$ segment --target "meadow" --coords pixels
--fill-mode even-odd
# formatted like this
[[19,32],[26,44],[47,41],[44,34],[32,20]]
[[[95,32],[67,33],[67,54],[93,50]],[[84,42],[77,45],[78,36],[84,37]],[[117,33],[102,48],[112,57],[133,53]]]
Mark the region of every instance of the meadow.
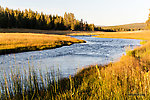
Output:
[[76,39],[74,38],[68,37],[70,36],[60,35],[54,35],[44,34],[24,33],[0,33],[0,55],[5,54],[14,53],[30,51],[41,50],[54,48],[59,47],[66,45],[70,45],[74,43],[82,43],[86,41]]
[[[100,100],[115,99],[120,100],[129,99],[129,100],[140,99],[149,100],[150,96],[150,77],[149,79],[150,71],[149,73],[150,65],[150,31],[141,31],[143,32],[121,33],[105,33],[97,37],[110,38],[127,38],[142,39],[148,41],[144,45],[133,50],[128,50],[126,55],[123,55],[118,62],[108,64],[103,66],[99,65],[94,66],[90,66],[87,68],[81,70],[74,76],[69,76],[69,78],[65,78],[61,79],[59,78],[59,73],[48,73],[45,75],[42,74],[40,70],[35,72],[34,68],[30,68],[30,65],[29,68],[29,74],[24,76],[20,76],[19,71],[14,73],[15,72],[11,72],[11,74],[8,74],[12,77],[8,80],[7,77],[6,73],[4,73],[4,83],[1,83],[2,91],[0,91],[0,97],[1,99],[5,99],[20,100],[20,99],[27,100],[33,100],[42,99],[49,100],[47,99],[54,100],[66,99],[77,100],[87,100]],[[57,76],[58,78],[55,77],[55,74],[58,74]],[[26,70],[24,70],[24,73],[26,73]]]
[[81,32],[77,32],[75,31],[74,33],[70,33],[66,35],[73,36],[89,36],[96,35],[100,35],[104,32],[98,32],[100,31],[96,32],[92,31],[88,32],[89,31]]
[[107,38],[115,38],[130,39],[135,39],[146,40],[150,40],[150,31],[146,30],[144,31],[135,31],[121,32],[102,32],[96,36],[94,37]]
[[[74,31],[70,31],[68,30],[69,31],[57,30],[42,30],[38,29],[40,30],[36,29],[32,29],[18,28],[9,28],[11,29],[5,28],[0,28],[0,33],[38,33],[51,34],[61,35],[65,35],[69,33],[69,34],[74,33]],[[75,31],[77,33],[81,32],[79,31]]]

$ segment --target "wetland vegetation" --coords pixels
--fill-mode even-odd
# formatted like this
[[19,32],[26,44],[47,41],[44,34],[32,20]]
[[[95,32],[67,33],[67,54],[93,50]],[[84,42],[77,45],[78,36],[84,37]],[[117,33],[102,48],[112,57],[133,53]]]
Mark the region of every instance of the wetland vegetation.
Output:
[[[149,92],[150,86],[149,82],[150,82],[149,76],[150,72],[149,71],[150,65],[149,67],[150,59],[149,53],[150,49],[150,45],[149,41],[147,43],[140,47],[139,47],[132,51],[128,51],[127,53],[128,54],[121,57],[120,61],[106,65],[102,66],[98,65],[94,66],[88,66],[90,67],[84,69],[79,72],[74,76],[73,77],[69,76],[69,78],[59,79],[59,73],[58,73],[58,77],[57,79],[54,74],[57,74],[57,73],[48,73],[47,75],[43,75],[40,71],[41,70],[37,71],[29,68],[30,70],[28,76],[20,76],[19,71],[14,73],[13,71],[10,75],[12,77],[9,79],[6,78],[8,74],[4,73],[4,77],[5,83],[1,84],[2,89],[1,94],[1,98],[14,99],[48,99],[147,99],[150,97],[150,93]],[[149,34],[148,30],[145,34],[144,32],[141,34],[149,35]],[[10,86],[10,84],[11,79],[13,81]],[[24,70],[24,73],[26,73],[26,70]],[[115,33],[112,33],[112,37],[113,35]],[[134,34],[132,33],[127,33],[130,34]],[[150,38],[145,39],[149,40]]]
[[29,51],[41,50],[54,48],[59,47],[66,45],[70,45],[74,43],[83,43],[86,41],[76,39],[74,38],[68,37],[70,36],[58,35],[51,35],[41,34],[25,33],[0,33],[0,55],[4,54],[15,53]]
[[[112,99],[137,99],[141,100],[142,99],[149,100],[150,96],[150,60],[150,31],[140,31],[136,32],[132,31],[133,32],[118,32],[104,33],[106,32],[94,33],[100,35],[94,37],[109,38],[119,38],[136,39],[140,39],[148,42],[143,42],[143,45],[133,50],[128,50],[125,55],[122,56],[119,61],[107,64],[108,65],[92,65],[79,71],[76,75],[61,79],[59,71],[56,73],[52,71],[50,74],[48,70],[46,75],[42,73],[41,69],[37,70],[33,69],[37,66],[28,66],[28,68],[21,71],[19,69],[14,71],[11,68],[11,73],[3,72],[2,79],[4,80],[0,81],[0,99],[5,100],[36,100],[40,99],[51,100],[69,99],[76,100],[86,99],[90,100],[105,99],[103,100]],[[16,21],[15,28],[20,28],[51,29],[61,29],[61,28],[69,30],[69,29],[74,30],[93,30],[95,29],[92,23],[88,29],[88,24],[84,23],[82,21],[75,20],[78,27],[76,28],[73,20],[72,23],[62,22],[65,18],[68,19],[67,15],[68,16],[74,16],[70,13],[65,15],[64,19],[60,16],[53,16],[53,21],[51,16],[44,16],[43,14],[36,13],[30,10],[23,12],[16,10],[14,11],[7,8],[5,10],[0,6],[0,22],[1,28],[12,28],[11,24],[8,20],[13,19]],[[73,43],[81,43],[85,41],[72,38],[67,36],[61,35],[48,35],[44,34],[22,33],[0,33],[0,53],[3,54],[20,52],[36,50],[40,50],[52,48],[59,47],[63,45],[70,45]],[[20,24],[16,22],[27,21],[27,24]],[[31,12],[34,15],[29,16]],[[13,18],[15,14],[18,17]],[[37,21],[37,25],[33,23]],[[149,19],[146,23],[149,24]],[[31,23],[32,27],[28,24]],[[10,15],[10,19],[7,15]],[[21,75],[22,72],[25,75]],[[47,19],[45,22],[45,17]],[[27,26],[20,26],[25,25]]]

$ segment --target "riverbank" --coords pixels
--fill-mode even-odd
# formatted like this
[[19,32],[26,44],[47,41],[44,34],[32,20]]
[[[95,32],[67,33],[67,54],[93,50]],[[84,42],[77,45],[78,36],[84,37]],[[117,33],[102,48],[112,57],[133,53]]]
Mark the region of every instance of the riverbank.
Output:
[[87,31],[83,32],[82,31],[80,32],[76,32],[67,34],[67,35],[72,36],[87,36],[91,35],[89,36],[96,35],[102,35],[100,34],[104,33],[106,32],[94,31],[89,32],[91,31],[87,32],[89,31],[85,32]]
[[69,84],[73,83],[73,87],[68,91],[63,92],[55,96],[57,98],[65,99],[64,98],[70,99],[68,98],[75,99],[96,99],[94,100],[101,99],[107,99],[149,99],[150,97],[150,77],[149,79],[150,73],[150,55],[149,57],[150,51],[150,31],[143,31],[139,32],[134,32],[130,33],[126,32],[120,33],[104,33],[104,35],[101,35],[97,37],[109,38],[113,38],[140,39],[148,41],[147,43],[142,46],[137,48],[132,51],[127,51],[127,55],[123,55],[120,60],[120,61],[103,66],[88,66],[90,67],[82,70],[71,79],[74,81]]
[[102,32],[98,35],[93,37],[106,38],[114,38],[129,39],[135,39],[146,40],[150,40],[150,31],[146,30],[144,31],[136,31],[122,32]]
[[[120,33],[122,32],[105,33],[99,36],[95,36],[95,37],[106,38],[117,38],[136,39],[140,39],[148,41],[147,43],[142,46],[137,48],[132,51],[127,51],[127,55],[123,55],[120,60],[120,61],[103,66],[93,66],[83,70],[76,75],[78,76],[82,76],[82,83],[78,89],[77,91],[81,91],[83,91],[77,94],[77,92],[75,97],[79,98],[94,99],[149,99],[150,97],[150,79],[149,77],[150,73],[149,68],[150,70],[150,55],[149,57],[150,51],[150,31],[142,31],[138,32],[126,32]],[[84,95],[79,96],[80,93]]]
[[[53,78],[53,80],[49,79],[49,75],[44,77],[40,72],[40,81],[37,81],[37,75],[34,71],[30,71],[29,77],[31,77],[31,79],[22,78],[16,77],[19,75],[17,74],[11,74],[14,83],[11,88],[7,85],[8,82],[5,79],[5,84],[3,90],[8,97],[8,98],[15,99],[69,99],[91,99],[95,100],[102,99],[106,100],[109,99],[149,99],[150,97],[150,77],[149,79],[150,73],[149,71],[150,67],[150,42],[148,41],[147,43],[140,47],[139,47],[132,51],[127,51],[127,55],[123,55],[120,60],[120,61],[103,66],[98,65],[96,66],[88,66],[90,67],[84,69],[79,72],[73,77],[66,78],[62,79],[57,82],[55,77],[51,77]],[[146,40],[150,40],[150,37],[147,37],[142,36],[144,34],[147,36],[149,36],[150,32],[145,32],[147,33],[142,32],[139,36],[144,37],[140,39]],[[13,92],[10,93],[9,89],[10,89],[14,88]],[[115,33],[112,33],[112,37],[113,35]],[[110,37],[106,37],[104,38],[108,38]],[[136,36],[137,34],[133,35]],[[16,79],[13,78],[14,76]],[[136,37],[133,38],[136,39]],[[23,88],[26,87],[28,88]],[[10,94],[12,93],[13,95]]]
[[76,43],[83,43],[86,41],[76,39],[68,36],[62,35],[52,35],[32,33],[0,33],[0,55],[4,54],[15,53],[31,51],[42,50],[56,48],[58,47],[70,45]]
[[11,29],[7,28],[0,28],[0,33],[32,33],[45,34],[49,34],[64,35],[75,34],[80,33],[78,34],[83,33],[89,33],[90,34],[94,32],[92,31],[78,31],[64,30],[45,30],[31,29],[16,28],[9,28]]

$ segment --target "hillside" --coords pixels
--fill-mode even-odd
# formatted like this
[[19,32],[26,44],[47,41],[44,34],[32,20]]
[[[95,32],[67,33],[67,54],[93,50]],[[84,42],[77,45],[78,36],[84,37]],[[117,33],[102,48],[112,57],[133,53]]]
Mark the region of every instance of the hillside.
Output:
[[102,29],[112,29],[116,31],[130,31],[134,30],[132,31],[137,30],[144,30],[146,26],[146,23],[134,23],[130,24],[121,25],[113,26],[102,26]]
[[120,25],[117,27],[126,28],[134,28],[145,29],[146,25],[145,23],[134,23],[130,24]]

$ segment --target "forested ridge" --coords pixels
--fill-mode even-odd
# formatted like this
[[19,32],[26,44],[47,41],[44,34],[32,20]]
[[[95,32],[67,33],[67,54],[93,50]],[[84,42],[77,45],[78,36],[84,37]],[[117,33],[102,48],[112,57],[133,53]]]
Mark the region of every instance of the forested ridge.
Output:
[[88,31],[101,30],[101,28],[99,27],[95,27],[95,25],[93,24],[88,24],[88,23],[83,21],[83,19],[79,20],[76,19],[73,13],[65,13],[63,17],[61,16],[55,15],[51,15],[45,14],[42,12],[40,13],[36,11],[32,11],[31,9],[27,10],[28,9],[22,10],[18,10],[20,9],[15,10],[7,8],[8,7],[4,8],[0,6],[0,28],[21,28],[34,29],[51,30],[71,30],[84,31]]

